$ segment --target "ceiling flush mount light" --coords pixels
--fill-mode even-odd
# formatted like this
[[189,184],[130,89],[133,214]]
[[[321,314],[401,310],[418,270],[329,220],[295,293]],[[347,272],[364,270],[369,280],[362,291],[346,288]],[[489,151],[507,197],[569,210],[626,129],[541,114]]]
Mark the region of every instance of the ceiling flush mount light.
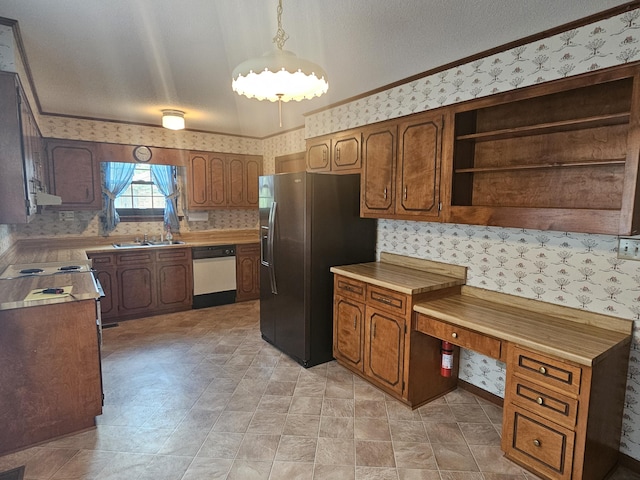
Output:
[[162,111],[162,127],[173,130],[181,130],[185,128],[184,112],[179,110],[166,109]]
[[282,0],[279,0],[277,11],[278,30],[273,40],[277,47],[260,57],[247,60],[236,67],[233,72],[232,89],[240,95],[260,100],[279,101],[280,126],[282,126],[281,109],[281,103],[292,100],[299,101],[323,95],[328,89],[327,77],[323,69],[315,63],[299,58],[293,53],[282,48],[289,37],[282,28]]

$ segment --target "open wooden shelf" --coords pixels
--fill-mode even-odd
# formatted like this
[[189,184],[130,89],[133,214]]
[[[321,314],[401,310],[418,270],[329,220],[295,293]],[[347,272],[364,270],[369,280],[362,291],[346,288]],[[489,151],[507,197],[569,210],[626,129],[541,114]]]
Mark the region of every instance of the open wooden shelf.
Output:
[[625,158],[619,158],[617,159],[607,159],[595,161],[561,162],[538,164],[518,165],[487,167],[462,168],[453,170],[455,174],[464,173],[484,173],[510,171],[525,170],[551,169],[560,168],[591,167],[617,165],[625,165]]
[[619,113],[595,116],[591,117],[553,122],[538,124],[533,125],[499,130],[475,133],[457,136],[456,140],[490,141],[503,139],[570,131],[591,128],[624,124],[628,123],[630,115],[628,112]]

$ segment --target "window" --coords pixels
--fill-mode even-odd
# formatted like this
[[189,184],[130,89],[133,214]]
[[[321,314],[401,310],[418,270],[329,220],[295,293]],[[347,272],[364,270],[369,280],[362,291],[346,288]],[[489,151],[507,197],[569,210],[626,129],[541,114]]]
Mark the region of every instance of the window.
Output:
[[115,200],[115,207],[122,220],[127,221],[146,220],[162,220],[165,206],[165,197],[159,190],[152,180],[151,169],[151,165],[140,164],[136,164],[132,181],[128,188]]

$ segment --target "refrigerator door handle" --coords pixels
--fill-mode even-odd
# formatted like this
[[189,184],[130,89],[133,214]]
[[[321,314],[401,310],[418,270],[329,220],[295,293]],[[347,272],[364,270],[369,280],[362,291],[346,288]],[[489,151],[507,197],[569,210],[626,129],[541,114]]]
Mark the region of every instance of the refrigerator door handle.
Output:
[[268,259],[270,278],[271,290],[273,294],[278,294],[276,281],[274,259],[274,243],[275,221],[277,206],[277,202],[272,202],[269,215],[268,236],[267,245],[268,243]]

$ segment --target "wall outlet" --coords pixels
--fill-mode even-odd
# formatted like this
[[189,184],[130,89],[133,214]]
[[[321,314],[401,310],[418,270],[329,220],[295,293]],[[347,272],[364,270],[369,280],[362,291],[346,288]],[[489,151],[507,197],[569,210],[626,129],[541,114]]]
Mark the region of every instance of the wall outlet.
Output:
[[619,238],[618,251],[618,258],[630,260],[640,260],[640,238]]
[[74,212],[72,211],[59,211],[59,220],[62,221],[73,221],[74,219]]

